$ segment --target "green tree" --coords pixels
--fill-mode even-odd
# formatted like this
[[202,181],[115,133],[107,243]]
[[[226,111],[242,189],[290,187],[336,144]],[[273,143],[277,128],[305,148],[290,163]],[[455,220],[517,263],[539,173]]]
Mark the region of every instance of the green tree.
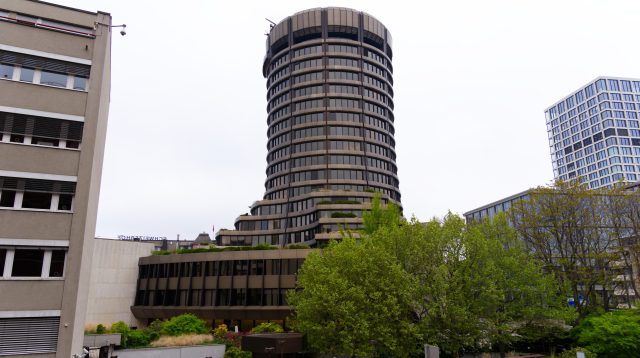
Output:
[[636,357],[640,351],[640,311],[636,309],[632,310],[624,310],[589,316],[576,327],[576,335],[578,344],[586,348],[600,357]]
[[562,319],[566,313],[560,308],[563,303],[552,277],[544,273],[542,266],[533,259],[508,223],[504,215],[499,215],[493,220],[469,226],[458,216],[449,214],[442,221],[434,219],[426,223],[420,223],[414,218],[409,223],[400,218],[392,219],[395,209],[373,205],[371,213],[364,215],[384,219],[385,223],[367,231],[374,243],[392,253],[403,269],[416,278],[414,305],[415,313],[426,342],[439,346],[444,352],[455,356],[464,349],[483,349],[489,343],[503,352],[518,338],[517,333],[522,327],[536,325],[565,329]]
[[414,279],[399,266],[391,253],[376,245],[370,240],[359,241],[350,237],[346,237],[340,242],[333,242],[321,253],[310,253],[298,274],[297,289],[289,292],[288,299],[296,314],[296,329],[306,334],[309,346],[312,351],[355,356],[370,356],[376,352],[384,352],[402,357],[414,353],[417,347],[415,328],[410,322],[412,292]]
[[621,193],[608,189],[590,190],[577,181],[571,183],[557,182],[551,187],[542,187],[531,190],[528,199],[515,202],[510,211],[510,219],[520,237],[537,260],[541,261],[549,272],[553,272],[558,282],[558,286],[566,290],[566,295],[575,299],[577,310],[581,319],[601,306],[606,310],[610,308],[611,294],[617,284],[614,279],[621,264],[625,264],[621,257],[619,239],[627,224],[620,221],[622,210],[619,201],[613,199]]

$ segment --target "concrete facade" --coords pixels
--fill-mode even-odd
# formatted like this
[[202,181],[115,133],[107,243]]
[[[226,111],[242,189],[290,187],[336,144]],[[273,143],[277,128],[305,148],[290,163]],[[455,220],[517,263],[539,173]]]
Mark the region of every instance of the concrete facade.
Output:
[[264,197],[253,204],[249,213],[239,216],[234,224],[235,230],[222,229],[216,235],[217,244],[234,246],[266,244],[282,246],[301,243],[313,246],[331,239],[340,239],[340,229],[359,229],[362,225],[362,211],[369,209],[374,192],[379,192],[384,202],[393,202],[399,205],[401,200],[396,166],[393,89],[392,42],[391,34],[382,23],[369,14],[351,9],[330,7],[305,10],[286,18],[273,26],[268,34],[263,69],[267,90],[268,153]]
[[41,357],[68,357],[81,352],[89,283],[110,93],[111,16],[102,12],[89,12],[37,1],[23,0],[3,0],[0,5],[0,260],[3,264],[0,288],[0,355],[24,354],[29,353]]
[[141,326],[142,322],[138,321],[131,312],[131,307],[134,303],[138,276],[138,261],[140,257],[148,256],[154,249],[153,243],[103,239],[95,239],[88,299],[86,322],[90,327],[101,323],[106,326],[122,320],[130,326]]

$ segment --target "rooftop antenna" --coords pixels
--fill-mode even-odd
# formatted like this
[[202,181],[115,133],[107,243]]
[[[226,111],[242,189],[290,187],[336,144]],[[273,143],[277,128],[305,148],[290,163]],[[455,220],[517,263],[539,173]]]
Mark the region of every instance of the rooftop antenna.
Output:
[[264,19],[267,20],[270,24],[270,29],[274,29],[272,28],[275,27],[276,23],[271,20],[267,18]]

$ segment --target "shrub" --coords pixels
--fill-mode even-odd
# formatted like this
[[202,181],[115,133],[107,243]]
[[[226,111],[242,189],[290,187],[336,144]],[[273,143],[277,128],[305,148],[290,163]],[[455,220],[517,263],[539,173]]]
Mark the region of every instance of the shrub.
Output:
[[156,319],[146,328],[145,327],[145,332],[148,336],[150,341],[154,341],[158,339],[160,336],[165,322],[160,320]]
[[106,334],[107,332],[107,331],[106,327],[102,324],[98,324],[96,327],[95,333],[98,334]]
[[309,249],[310,247],[308,245],[302,244],[290,244],[286,246],[286,249]]
[[252,356],[251,352],[242,351],[240,348],[234,347],[230,347],[225,351],[224,358],[251,358]]
[[151,340],[149,336],[145,331],[141,330],[131,330],[127,335],[126,347],[128,348],[143,347],[148,345]]
[[626,357],[637,356],[637,352],[640,351],[640,311],[630,309],[589,316],[576,327],[575,332],[578,344],[585,347],[599,356],[597,357]]
[[153,347],[159,347],[182,346],[187,346],[203,344],[209,343],[213,341],[213,336],[206,334],[198,334],[200,335],[188,334],[190,335],[172,336],[163,336],[149,344]]
[[578,347],[577,347],[570,350],[566,350],[561,353],[556,357],[559,358],[574,358],[577,356],[577,352],[581,352],[585,353],[585,358],[595,358],[598,356],[597,355],[584,348]]
[[213,331],[214,336],[222,337],[228,332],[228,328],[226,324],[220,324],[220,325],[216,327]]
[[269,332],[278,333],[284,332],[283,328],[279,325],[280,324],[270,322],[266,322],[258,325],[254,327],[251,331],[251,333],[265,333]]
[[161,335],[177,336],[187,334],[204,334],[208,332],[205,321],[198,318],[193,314],[181,314],[183,315],[176,316],[165,322],[161,330]]
[[129,332],[131,331],[128,325],[122,321],[120,321],[113,324],[112,325],[110,331],[112,333],[120,333],[121,335],[121,346],[126,347],[127,345],[127,340]]

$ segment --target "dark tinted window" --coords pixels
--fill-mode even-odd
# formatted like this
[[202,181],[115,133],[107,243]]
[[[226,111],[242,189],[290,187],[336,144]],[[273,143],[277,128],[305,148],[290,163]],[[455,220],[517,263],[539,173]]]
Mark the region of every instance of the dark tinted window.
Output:
[[24,192],[22,204],[22,208],[43,209],[50,209],[51,205],[51,201],[52,195],[51,193],[31,192]]
[[6,249],[0,249],[0,278],[4,273],[4,268],[6,253]]
[[44,253],[44,251],[36,249],[16,249],[15,251],[12,272],[12,277],[39,277],[41,276]]
[[14,205],[15,196],[16,192],[15,191],[3,190],[0,195],[0,207],[13,207]]
[[49,272],[49,277],[62,277],[64,272],[65,254],[66,252],[63,250],[53,250],[51,260]]

